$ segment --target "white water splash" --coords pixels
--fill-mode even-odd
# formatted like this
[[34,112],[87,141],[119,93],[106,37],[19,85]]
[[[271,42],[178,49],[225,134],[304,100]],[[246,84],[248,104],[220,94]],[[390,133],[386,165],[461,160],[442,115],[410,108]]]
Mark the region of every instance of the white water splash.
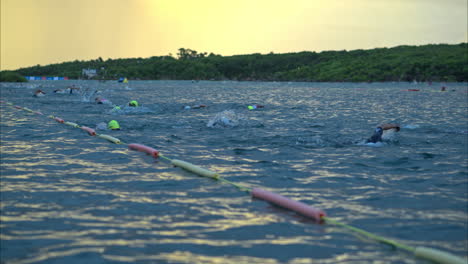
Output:
[[214,128],[229,127],[233,127],[238,126],[240,121],[240,120],[244,118],[242,116],[237,114],[232,110],[226,110],[224,111],[216,114],[212,119],[208,121],[207,126],[208,127]]
[[415,129],[420,128],[420,126],[418,125],[407,124],[409,125],[404,125],[403,128],[406,129]]
[[113,109],[109,110],[109,113],[115,115],[136,114],[140,114],[153,113],[155,112],[151,109],[147,107],[143,106],[136,107],[124,106],[120,106],[120,109],[118,109],[114,107]]
[[81,101],[84,102],[89,102],[94,101],[94,96],[98,95],[102,92],[99,91],[95,88],[87,88],[85,89],[80,89],[79,92],[80,90]]

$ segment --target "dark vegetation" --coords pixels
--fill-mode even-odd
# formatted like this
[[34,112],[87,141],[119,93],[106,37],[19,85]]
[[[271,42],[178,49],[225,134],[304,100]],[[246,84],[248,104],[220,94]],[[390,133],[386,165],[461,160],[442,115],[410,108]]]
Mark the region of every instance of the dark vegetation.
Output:
[[27,81],[23,76],[16,72],[10,71],[4,71],[0,72],[0,82],[27,82]]
[[82,78],[82,69],[87,68],[97,69],[98,75],[93,79],[116,79],[120,77],[126,77],[130,79],[173,80],[235,80],[288,81],[333,81],[360,82],[369,81],[468,81],[468,42],[454,45],[443,44],[416,46],[400,46],[392,48],[379,48],[368,50],[305,52],[278,54],[273,53],[226,56],[202,53],[189,49],[180,48],[176,58],[169,56],[164,56],[145,58],[113,59],[104,60],[100,58],[95,60],[66,62],[44,66],[39,65],[32,67],[19,69],[14,71],[24,76],[66,76],[73,79]]

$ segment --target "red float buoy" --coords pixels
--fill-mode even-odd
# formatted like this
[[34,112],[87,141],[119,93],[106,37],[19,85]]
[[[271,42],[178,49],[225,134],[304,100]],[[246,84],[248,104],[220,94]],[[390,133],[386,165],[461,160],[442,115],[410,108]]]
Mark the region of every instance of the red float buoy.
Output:
[[96,136],[96,133],[94,129],[84,126],[83,126],[80,128],[88,132],[90,134],[88,135],[95,136]]
[[254,188],[251,193],[253,197],[261,199],[293,211],[314,219],[320,221],[322,217],[326,216],[325,212],[319,209],[313,207],[301,202],[295,201],[274,193],[258,188]]
[[141,144],[137,144],[133,143],[128,145],[129,149],[135,150],[147,153],[149,155],[153,156],[154,158],[158,158],[159,152],[156,150],[150,147]]

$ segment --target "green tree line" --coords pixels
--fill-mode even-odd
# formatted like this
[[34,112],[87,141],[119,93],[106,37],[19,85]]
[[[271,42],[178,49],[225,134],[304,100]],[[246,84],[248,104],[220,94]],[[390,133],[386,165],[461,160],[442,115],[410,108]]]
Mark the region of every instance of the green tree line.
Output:
[[200,53],[194,50],[181,48],[175,57],[171,56],[161,56],[146,58],[109,59],[105,60],[101,58],[85,61],[78,60],[51,65],[22,68],[14,71],[24,76],[66,76],[73,79],[82,78],[82,69],[89,68],[96,69],[98,74],[94,79],[115,79],[121,77],[126,77],[130,79],[153,80],[241,80],[282,81],[305,81],[332,82],[341,81],[354,82],[377,81],[468,81],[468,43],[452,44],[434,44],[418,46],[399,46],[391,48],[379,48],[367,50],[305,52],[277,54],[272,53],[224,56],[204,52]]

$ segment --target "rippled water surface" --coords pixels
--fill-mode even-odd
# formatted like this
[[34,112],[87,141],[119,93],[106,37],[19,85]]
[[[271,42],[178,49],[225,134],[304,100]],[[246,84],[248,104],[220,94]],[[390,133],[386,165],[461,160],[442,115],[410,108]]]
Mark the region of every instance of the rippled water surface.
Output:
[[[82,81],[36,81],[25,85],[0,83],[1,100],[43,112],[43,117],[1,103],[1,263],[426,263],[403,251],[359,237],[337,226],[321,224],[254,198],[234,187],[175,168],[167,162],[87,134],[82,130],[58,123],[46,116],[52,115],[89,127],[114,119],[119,121],[122,130],[100,132],[119,138],[124,142],[145,144],[161,151],[165,156],[186,161],[220,173],[225,179],[251,187],[260,187],[323,209],[332,218],[414,247],[423,246],[436,248],[464,257],[468,256],[468,196],[468,96],[466,84],[421,84],[394,83],[368,84],[322,83],[136,81],[129,83]],[[383,144],[363,144],[379,123],[401,123],[402,131],[388,134]],[[207,127],[208,123],[225,110],[233,111],[236,121],[233,126]],[[93,102],[96,95],[123,107],[129,100],[137,100],[142,108],[111,112],[112,106]],[[81,87],[82,94],[53,94],[55,90],[72,84]],[[183,110],[185,105],[206,104],[207,108]],[[39,88],[47,93],[38,99],[31,96]],[[249,111],[247,105],[262,104],[266,108]],[[449,91],[439,92],[441,85],[446,85]],[[406,89],[421,89],[417,93]]]

